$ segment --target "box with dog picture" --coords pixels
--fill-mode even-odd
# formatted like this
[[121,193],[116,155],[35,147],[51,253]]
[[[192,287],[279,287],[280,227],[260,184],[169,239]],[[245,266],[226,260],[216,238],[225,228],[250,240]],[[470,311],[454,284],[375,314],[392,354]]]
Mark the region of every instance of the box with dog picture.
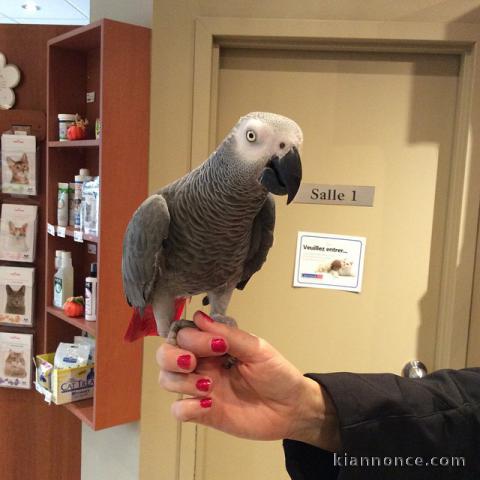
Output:
[[1,156],[2,164],[2,192],[6,193],[28,195],[37,195],[36,180],[36,140],[35,136],[23,134],[3,134],[1,138],[2,144],[2,152]]
[[0,332],[0,387],[27,389],[31,388],[32,357],[33,343],[33,334],[27,334]]
[[3,204],[1,209],[0,232],[0,259],[4,260],[20,262],[33,262],[35,258],[36,230],[37,220],[37,206],[33,205]]
[[34,268],[0,266],[0,324],[31,327],[33,324],[33,297],[34,275]]

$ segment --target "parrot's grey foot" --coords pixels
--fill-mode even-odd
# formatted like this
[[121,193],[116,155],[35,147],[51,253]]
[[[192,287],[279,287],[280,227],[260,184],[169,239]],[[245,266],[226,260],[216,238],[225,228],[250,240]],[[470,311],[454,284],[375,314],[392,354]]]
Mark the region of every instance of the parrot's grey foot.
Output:
[[211,318],[217,322],[222,323],[229,326],[237,328],[238,326],[236,320],[232,317],[220,314],[213,314],[212,313]]
[[189,327],[190,328],[198,328],[193,321],[185,320],[177,320],[171,323],[169,332],[167,337],[166,342],[172,345],[176,346],[177,344],[176,338],[178,333],[181,329]]
[[238,362],[238,359],[235,357],[228,354],[226,354],[225,357],[225,361],[223,365],[224,368],[226,369],[230,369],[235,366]]

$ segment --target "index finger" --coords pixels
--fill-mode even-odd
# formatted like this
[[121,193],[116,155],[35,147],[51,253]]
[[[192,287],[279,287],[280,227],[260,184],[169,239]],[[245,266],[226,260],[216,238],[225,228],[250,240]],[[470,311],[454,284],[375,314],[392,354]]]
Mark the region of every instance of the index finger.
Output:
[[193,320],[201,332],[205,332],[218,338],[223,338],[226,342],[228,346],[228,353],[244,363],[249,362],[255,362],[264,361],[274,355],[275,351],[266,341],[254,335],[235,327],[229,326],[215,321],[203,312],[197,311],[193,316]]

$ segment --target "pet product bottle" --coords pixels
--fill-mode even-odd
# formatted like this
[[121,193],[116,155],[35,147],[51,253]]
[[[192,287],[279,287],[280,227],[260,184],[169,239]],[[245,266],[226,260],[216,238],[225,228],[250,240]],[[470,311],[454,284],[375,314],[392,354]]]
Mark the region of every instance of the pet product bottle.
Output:
[[74,203],[75,187],[75,183],[70,181],[69,186],[69,226],[74,226],[75,224],[75,210]]
[[62,250],[56,250],[55,253],[55,264],[54,262],[55,267],[55,271],[57,271],[61,266],[61,258]]
[[74,125],[75,121],[75,115],[73,114],[58,114],[59,128],[59,141],[66,141],[68,140],[67,135],[67,131],[69,126]]
[[83,226],[82,217],[82,202],[83,184],[91,179],[88,169],[80,169],[79,174],[75,176],[75,181],[74,204],[74,226],[76,230],[82,230]]
[[93,321],[97,320],[97,289],[98,285],[97,272],[97,263],[92,263],[90,267],[90,276],[86,277],[85,282],[85,320],[89,321]]
[[62,308],[67,298],[73,296],[73,270],[71,252],[62,251],[61,256],[61,264],[54,276],[54,306],[58,308]]
[[57,225],[64,227],[68,226],[69,217],[68,204],[68,199],[69,183],[58,183],[58,193],[57,216]]

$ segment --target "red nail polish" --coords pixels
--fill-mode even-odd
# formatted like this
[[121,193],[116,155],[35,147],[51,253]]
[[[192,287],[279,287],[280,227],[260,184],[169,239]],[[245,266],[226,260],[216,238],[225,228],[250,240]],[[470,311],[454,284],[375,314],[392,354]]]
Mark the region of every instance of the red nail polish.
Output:
[[212,399],[210,398],[204,398],[200,400],[200,406],[203,408],[210,408],[212,405]]
[[202,311],[199,312],[204,319],[212,323],[213,321],[214,323],[214,319],[213,319],[208,315]]
[[191,365],[191,355],[187,355],[180,355],[177,359],[177,364],[180,368],[185,369],[189,369]]
[[196,388],[201,391],[206,392],[208,391],[210,387],[212,382],[209,379],[205,378],[200,378],[196,383]]
[[227,350],[227,346],[225,340],[222,338],[215,338],[211,340],[211,348],[213,352],[219,353],[223,353]]

